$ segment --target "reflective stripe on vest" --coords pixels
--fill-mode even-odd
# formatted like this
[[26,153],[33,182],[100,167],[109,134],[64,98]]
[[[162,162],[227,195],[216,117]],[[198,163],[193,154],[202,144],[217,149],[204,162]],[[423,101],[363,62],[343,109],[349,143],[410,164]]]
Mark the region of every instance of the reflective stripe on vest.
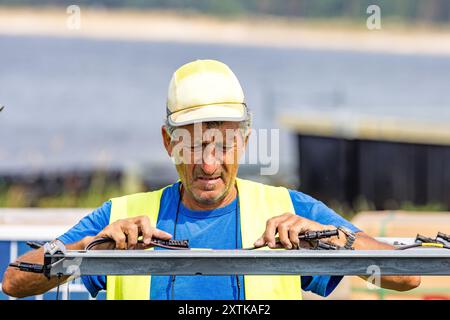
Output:
[[[295,212],[288,190],[282,187],[274,187],[242,179],[236,179],[239,196],[241,232],[242,234],[242,247],[251,247],[256,240],[262,235],[266,227],[266,221],[272,217],[280,215],[286,212]],[[277,300],[298,300],[302,299],[300,276],[294,275],[252,275],[254,276],[244,276],[245,299],[250,300],[262,299]],[[110,223],[122,219],[142,215],[147,215],[152,223],[156,226],[163,189],[157,191],[135,194],[112,199]],[[151,276],[107,276],[107,300],[149,300],[150,294]]]

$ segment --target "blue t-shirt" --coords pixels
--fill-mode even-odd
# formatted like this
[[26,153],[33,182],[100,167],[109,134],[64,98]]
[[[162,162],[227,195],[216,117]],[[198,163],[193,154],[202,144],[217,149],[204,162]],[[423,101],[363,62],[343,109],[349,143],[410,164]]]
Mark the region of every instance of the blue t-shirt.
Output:
[[[238,200],[236,199],[225,207],[207,211],[190,210],[181,203],[176,228],[176,239],[189,239],[190,246],[196,248],[229,249],[242,248]],[[228,300],[245,299],[244,286],[244,280],[242,274],[237,281],[235,274],[226,276],[164,276],[151,276],[150,298],[153,300],[188,299],[209,300]],[[296,214],[306,218],[326,225],[345,226],[356,232],[361,231],[321,202],[299,191],[289,190]],[[65,244],[76,242],[87,236],[93,236],[97,234],[109,224],[111,205],[111,201],[108,201],[85,217],[67,232],[58,238]],[[163,191],[156,227],[173,235],[175,230],[175,221],[179,198],[179,182]],[[327,296],[334,290],[341,280],[343,276],[301,276],[301,286],[304,291],[311,291],[322,296]],[[82,281],[92,296],[95,297],[99,291],[106,289],[106,276],[82,276]]]

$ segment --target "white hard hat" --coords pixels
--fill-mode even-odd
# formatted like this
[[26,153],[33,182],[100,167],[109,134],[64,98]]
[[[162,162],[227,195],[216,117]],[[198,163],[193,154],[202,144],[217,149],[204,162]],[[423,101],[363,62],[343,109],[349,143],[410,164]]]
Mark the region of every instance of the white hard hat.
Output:
[[169,124],[173,126],[181,126],[191,124],[196,122],[219,121],[242,121],[246,119],[247,113],[247,109],[245,104],[243,91],[237,78],[229,67],[223,63],[215,60],[196,60],[180,67],[173,75],[169,85],[167,103],[167,115]]

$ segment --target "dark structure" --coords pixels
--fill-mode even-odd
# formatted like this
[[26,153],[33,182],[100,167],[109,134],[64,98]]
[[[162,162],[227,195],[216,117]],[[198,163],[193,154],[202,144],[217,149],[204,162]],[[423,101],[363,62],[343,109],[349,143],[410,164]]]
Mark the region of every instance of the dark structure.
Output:
[[298,143],[300,163],[299,172],[301,184],[300,189],[305,192],[328,202],[337,201],[353,206],[356,200],[361,197],[375,205],[376,209],[393,209],[403,203],[408,202],[416,205],[441,204],[445,209],[450,209],[450,147],[378,141],[360,140],[347,140],[343,139],[298,135]]
[[[449,132],[444,132],[442,127],[428,126],[425,133],[408,128],[408,134],[402,131],[403,126],[390,123],[388,128],[381,120],[371,124],[377,127],[376,131],[360,123],[333,123],[331,129],[328,121],[327,128],[313,122],[306,124],[309,118],[303,118],[296,124],[292,119],[284,122],[297,132],[299,163],[300,190],[312,195],[328,203],[337,202],[354,208],[357,201],[362,199],[375,206],[376,210],[397,209],[407,203],[417,206],[434,205],[445,210],[450,210],[450,144],[446,144]],[[350,127],[351,130],[344,131],[341,126]]]

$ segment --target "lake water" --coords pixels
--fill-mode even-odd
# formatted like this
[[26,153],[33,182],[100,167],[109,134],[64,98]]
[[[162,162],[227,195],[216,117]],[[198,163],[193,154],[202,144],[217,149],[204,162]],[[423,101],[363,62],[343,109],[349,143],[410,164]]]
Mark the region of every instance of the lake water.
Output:
[[[168,159],[160,141],[160,126],[164,120],[167,88],[171,75],[177,67],[191,60],[209,58],[222,60],[234,70],[244,89],[248,104],[254,113],[255,128],[279,128],[275,118],[282,112],[309,109],[350,110],[355,113],[396,114],[419,118],[437,119],[450,122],[450,57],[418,55],[375,54],[371,53],[222,45],[81,39],[73,38],[0,36],[0,104],[7,106],[0,116],[0,172],[81,168],[90,168],[100,166],[121,167],[139,163],[167,163]],[[295,163],[296,155],[295,143],[291,134],[282,129],[281,144],[282,163]]]

